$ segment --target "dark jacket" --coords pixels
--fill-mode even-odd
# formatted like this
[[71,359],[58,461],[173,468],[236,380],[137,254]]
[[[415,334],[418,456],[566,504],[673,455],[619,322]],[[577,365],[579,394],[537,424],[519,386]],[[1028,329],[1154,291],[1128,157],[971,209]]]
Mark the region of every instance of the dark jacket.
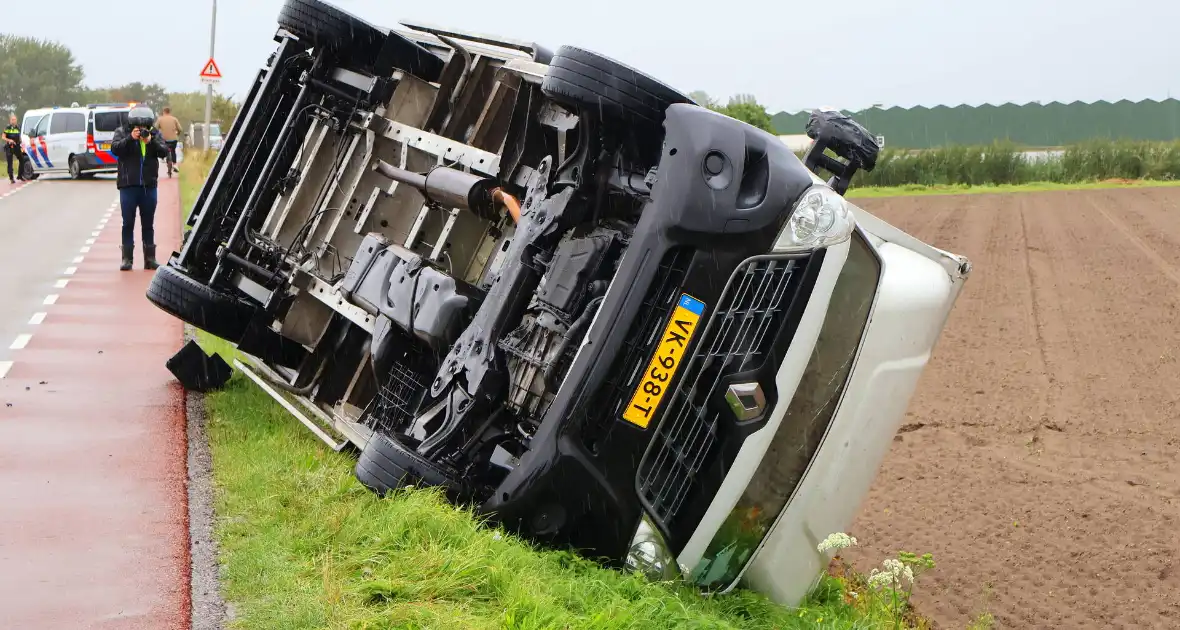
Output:
[[151,140],[144,144],[132,138],[130,129],[121,127],[115,131],[111,144],[111,151],[118,159],[117,189],[140,186],[147,188],[156,188],[158,183],[159,161],[168,155],[168,150],[159,131],[153,131]]
[[[22,141],[20,128],[10,125],[6,125],[3,130],[3,138],[0,142],[5,150],[10,152],[14,155],[19,155]],[[12,140],[14,144],[10,146],[8,140]]]

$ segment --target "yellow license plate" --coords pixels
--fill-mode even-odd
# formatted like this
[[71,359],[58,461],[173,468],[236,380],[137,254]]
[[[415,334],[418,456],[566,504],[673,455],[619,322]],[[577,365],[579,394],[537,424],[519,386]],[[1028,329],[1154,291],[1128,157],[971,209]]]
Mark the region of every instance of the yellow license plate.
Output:
[[111,145],[108,143],[103,143],[100,145],[100,149],[104,151],[109,151]]
[[665,329],[655,352],[623,415],[623,419],[643,428],[647,428],[662,399],[668,390],[704,312],[705,304],[687,294],[682,294]]

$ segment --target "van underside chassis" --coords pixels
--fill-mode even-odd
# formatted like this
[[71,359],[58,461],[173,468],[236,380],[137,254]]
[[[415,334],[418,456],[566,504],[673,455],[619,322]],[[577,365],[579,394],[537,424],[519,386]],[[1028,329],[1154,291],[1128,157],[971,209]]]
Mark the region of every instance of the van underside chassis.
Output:
[[[750,416],[742,409],[773,409],[778,400],[774,376],[791,342],[824,260],[825,250],[771,253],[796,201],[815,183],[806,167],[775,137],[705,109],[650,77],[593,53],[565,46],[554,54],[534,45],[415,26],[406,32],[386,32],[321,2],[289,0],[281,13],[276,49],[259,75],[195,205],[183,247],[155,276],[148,299],[189,323],[235,343],[251,360],[237,365],[334,448],[358,447],[357,478],[381,494],[408,484],[433,486],[537,540],[587,550],[611,563],[623,563],[641,520],[651,521],[674,553],[687,543],[731,468],[744,440],[764,426],[770,414]],[[847,161],[823,164],[848,180],[858,161],[846,150]]]

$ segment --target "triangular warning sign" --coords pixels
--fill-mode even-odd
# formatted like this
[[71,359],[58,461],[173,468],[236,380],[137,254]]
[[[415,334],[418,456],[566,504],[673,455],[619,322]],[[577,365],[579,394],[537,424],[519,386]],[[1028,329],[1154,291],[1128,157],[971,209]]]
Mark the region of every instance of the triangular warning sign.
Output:
[[214,59],[210,58],[204,68],[201,72],[199,77],[206,78],[221,78],[221,73]]

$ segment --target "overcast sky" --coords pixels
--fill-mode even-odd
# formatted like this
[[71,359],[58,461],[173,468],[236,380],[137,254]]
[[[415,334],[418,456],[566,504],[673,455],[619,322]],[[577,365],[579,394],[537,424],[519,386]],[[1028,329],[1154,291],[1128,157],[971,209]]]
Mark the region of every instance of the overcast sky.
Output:
[[[637,67],[686,92],[700,89],[719,99],[737,93],[752,93],[773,112],[823,106],[857,109],[876,103],[899,106],[1106,100],[1180,97],[1180,0],[840,0],[829,2],[786,0],[729,1],[605,0],[582,2],[435,0],[424,2],[378,0],[335,0],[336,4],[380,25],[391,26],[403,18],[538,42],[552,49],[566,43],[592,49]],[[211,0],[159,0],[150,3],[47,0],[16,11],[27,19],[5,19],[0,30],[66,42],[84,68],[88,85],[99,86],[131,82],[160,83],[177,92],[200,89],[198,74],[208,56]],[[241,98],[274,45],[275,18],[283,0],[222,0],[218,6],[216,58],[225,77],[220,91]],[[143,14],[129,12],[133,6],[145,6]],[[152,27],[146,32],[135,27],[142,22]]]

